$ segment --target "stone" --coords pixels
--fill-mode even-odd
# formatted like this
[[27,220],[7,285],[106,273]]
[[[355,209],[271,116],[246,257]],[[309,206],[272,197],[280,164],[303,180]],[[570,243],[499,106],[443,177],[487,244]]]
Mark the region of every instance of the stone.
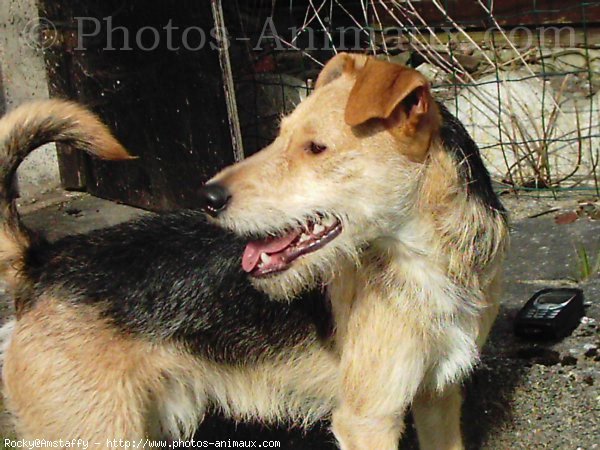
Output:
[[575,356],[571,355],[564,355],[560,360],[561,365],[566,366],[572,366],[576,365],[578,360],[577,359]]

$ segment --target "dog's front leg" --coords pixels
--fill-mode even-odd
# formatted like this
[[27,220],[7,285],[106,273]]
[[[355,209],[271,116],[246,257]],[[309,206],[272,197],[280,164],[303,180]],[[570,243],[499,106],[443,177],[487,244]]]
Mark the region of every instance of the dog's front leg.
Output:
[[419,442],[420,450],[463,450],[463,446],[460,425],[460,414],[462,399],[459,385],[451,385],[442,392],[422,392],[416,397],[412,406],[412,414],[416,425]]
[[396,450],[403,430],[405,411],[412,401],[424,376],[425,365],[423,347],[423,337],[406,317],[400,317],[400,312],[392,302],[378,296],[368,295],[354,303],[346,325],[343,342],[339,342],[341,352],[340,373],[340,392],[339,405],[333,413],[332,430],[343,450]]

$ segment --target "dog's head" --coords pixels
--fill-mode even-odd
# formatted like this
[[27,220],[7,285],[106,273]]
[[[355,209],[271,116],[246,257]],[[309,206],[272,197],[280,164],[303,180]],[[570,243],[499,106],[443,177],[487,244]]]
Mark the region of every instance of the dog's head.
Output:
[[427,80],[415,70],[361,55],[340,54],[329,61],[319,76],[313,93],[282,121],[279,134],[274,142],[253,156],[220,172],[204,188],[205,209],[218,224],[249,239],[241,263],[258,288],[275,297],[290,298],[304,288],[330,279],[342,258],[358,260],[361,249],[378,239],[385,239],[394,235],[413,209],[416,190],[430,144],[439,127],[439,111],[431,96]]

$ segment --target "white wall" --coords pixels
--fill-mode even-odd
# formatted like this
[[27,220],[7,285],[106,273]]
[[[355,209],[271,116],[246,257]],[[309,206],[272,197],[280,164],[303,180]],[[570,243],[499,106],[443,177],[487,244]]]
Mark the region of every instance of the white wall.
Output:
[[[28,100],[48,98],[49,94],[42,46],[39,42],[36,27],[39,22],[38,12],[35,0],[0,0],[0,74],[2,78],[0,84],[3,92],[0,98],[5,98],[7,111]],[[55,145],[49,145],[39,149],[27,158],[21,166],[18,172],[19,191],[22,197],[34,197],[40,193],[57,187],[60,183]]]

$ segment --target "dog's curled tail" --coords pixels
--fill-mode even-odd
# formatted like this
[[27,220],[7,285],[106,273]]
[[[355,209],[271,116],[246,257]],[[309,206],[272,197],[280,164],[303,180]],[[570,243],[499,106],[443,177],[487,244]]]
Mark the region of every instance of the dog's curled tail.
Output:
[[24,104],[0,118],[0,274],[9,284],[16,281],[27,250],[33,243],[33,234],[21,223],[14,200],[16,195],[14,184],[14,177],[18,167],[28,154],[42,145],[51,142],[64,142],[104,159],[117,160],[124,160],[132,158],[117,140],[113,137],[108,129],[96,116],[86,109],[70,101],[58,100],[42,100]]

